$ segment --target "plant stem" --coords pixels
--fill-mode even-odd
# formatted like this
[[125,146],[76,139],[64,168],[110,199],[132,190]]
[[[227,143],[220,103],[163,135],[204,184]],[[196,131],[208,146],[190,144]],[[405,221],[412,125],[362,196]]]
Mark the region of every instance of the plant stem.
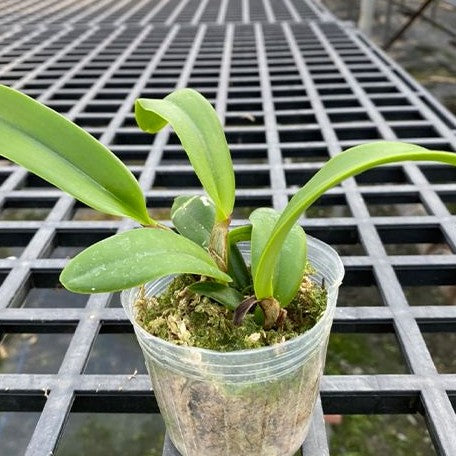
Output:
[[215,223],[210,236],[209,247],[208,249],[210,254],[214,259],[217,265],[221,271],[226,272],[228,267],[228,229],[230,222],[230,218],[220,221],[218,221]]

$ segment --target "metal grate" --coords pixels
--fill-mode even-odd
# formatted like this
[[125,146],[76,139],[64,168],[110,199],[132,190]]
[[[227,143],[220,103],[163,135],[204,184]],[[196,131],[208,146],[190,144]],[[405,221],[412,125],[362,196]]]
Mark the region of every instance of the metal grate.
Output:
[[[166,130],[152,137],[137,131],[131,109],[135,97],[163,97],[176,87],[195,87],[213,102],[225,124],[234,162],[238,188],[235,223],[242,223],[253,208],[269,204],[281,210],[291,195],[330,157],[357,143],[377,139],[400,139],[438,149],[456,150],[456,119],[357,31],[326,20],[297,23],[297,17],[315,19],[325,12],[310,2],[236,1],[213,2],[137,2],[133,8],[126,2],[63,2],[9,1],[2,24],[23,23],[0,29],[0,82],[20,89],[71,118],[111,148],[139,178],[153,216],[167,222],[173,197],[201,191],[175,135]],[[429,333],[446,333],[455,340],[456,300],[456,172],[452,168],[431,164],[388,165],[347,181],[323,197],[301,222],[307,232],[333,245],[342,253],[347,272],[345,287],[357,290],[370,286],[378,289],[379,301],[352,304],[343,292],[333,328],[334,333],[386,333],[396,338],[405,361],[404,374],[326,375],[322,381],[321,400],[303,455],[329,454],[322,413],[423,413],[438,455],[456,455],[456,418],[454,413],[456,374],[439,374],[425,340]],[[58,274],[70,256],[96,241],[131,226],[125,221],[98,215],[22,169],[5,162],[0,169],[0,281],[0,334],[13,339],[28,334],[51,343],[50,361],[42,371],[28,365],[0,374],[0,412],[38,412],[24,447],[26,456],[44,456],[55,452],[70,413],[143,413],[158,410],[140,360],[111,370],[96,357],[97,346],[114,334],[130,337],[132,330],[114,294],[78,297],[58,288]],[[179,25],[177,20],[189,22],[231,22],[227,24]],[[248,21],[289,22],[241,24]],[[56,23],[71,18],[64,27]],[[113,345],[106,356],[115,356]],[[103,26],[86,27],[87,22]]]
[[168,25],[188,23],[194,25],[201,23],[214,23],[223,24],[227,22],[237,22],[250,23],[256,21],[266,22],[293,21],[300,21],[332,18],[331,14],[318,1],[306,0],[142,0],[135,2],[128,0],[65,0],[57,2],[53,0],[34,0],[30,1],[15,0],[9,1],[5,0],[5,11],[0,19],[0,26],[21,24],[26,25],[48,25],[61,24],[82,26],[104,24],[112,25],[129,24],[137,24],[143,26],[151,23]]

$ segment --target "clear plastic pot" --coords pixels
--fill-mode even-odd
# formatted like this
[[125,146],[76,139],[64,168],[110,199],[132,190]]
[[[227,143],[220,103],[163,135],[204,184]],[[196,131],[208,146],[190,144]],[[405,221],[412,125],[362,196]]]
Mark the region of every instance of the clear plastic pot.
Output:
[[[135,322],[134,305],[138,292],[138,288],[124,291],[121,296],[123,306],[134,327],[137,338],[143,351],[157,401],[171,440],[183,456],[209,456],[230,454],[238,456],[292,456],[298,449],[306,437],[319,388],[320,379],[323,371],[328,340],[339,288],[344,274],[342,262],[336,252],[329,246],[308,236],[308,256],[310,262],[316,270],[315,279],[320,283],[323,277],[328,291],[328,301],[325,313],[312,329],[293,339],[277,345],[250,350],[223,352],[175,345],[151,335]],[[165,290],[172,276],[149,283],[146,287],[146,295],[158,295]],[[242,254],[249,258],[249,244],[241,247]]]

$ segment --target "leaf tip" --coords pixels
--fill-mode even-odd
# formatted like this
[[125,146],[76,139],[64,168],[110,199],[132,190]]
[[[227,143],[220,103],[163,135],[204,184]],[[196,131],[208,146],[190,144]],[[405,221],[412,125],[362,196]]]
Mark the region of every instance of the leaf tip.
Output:
[[72,280],[71,273],[68,268],[68,264],[61,272],[59,276],[59,280],[65,289],[71,292],[76,292],[81,293],[81,291],[77,290],[75,286],[74,285],[74,280]]

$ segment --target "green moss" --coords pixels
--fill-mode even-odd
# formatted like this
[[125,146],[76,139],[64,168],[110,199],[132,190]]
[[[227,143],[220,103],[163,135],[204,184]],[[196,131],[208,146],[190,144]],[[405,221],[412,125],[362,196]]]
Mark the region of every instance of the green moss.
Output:
[[297,336],[314,326],[323,314],[326,307],[326,290],[311,281],[307,274],[304,278],[299,291],[287,308],[287,317],[282,327],[278,329],[265,330],[255,322],[253,313],[249,313],[245,318],[241,326],[234,326],[233,321],[233,312],[206,297],[200,296],[190,292],[186,287],[197,281],[200,277],[189,275],[182,275],[173,280],[167,290],[158,297],[149,298],[139,297],[136,303],[137,320],[148,332],[165,340],[181,345],[185,345],[222,351],[229,351],[262,347],[271,345],[285,341]]

